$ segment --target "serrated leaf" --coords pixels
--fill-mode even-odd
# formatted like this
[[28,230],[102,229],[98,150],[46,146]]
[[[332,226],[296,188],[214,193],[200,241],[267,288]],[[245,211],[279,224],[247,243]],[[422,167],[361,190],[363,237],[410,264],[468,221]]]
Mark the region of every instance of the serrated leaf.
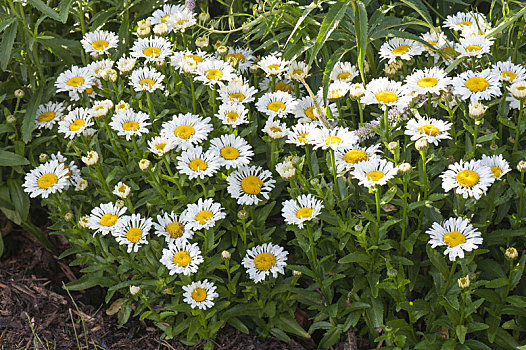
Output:
[[0,43],[0,69],[5,70],[11,58],[11,54],[18,27],[16,21],[12,21],[9,25],[5,30],[2,36],[2,40]]

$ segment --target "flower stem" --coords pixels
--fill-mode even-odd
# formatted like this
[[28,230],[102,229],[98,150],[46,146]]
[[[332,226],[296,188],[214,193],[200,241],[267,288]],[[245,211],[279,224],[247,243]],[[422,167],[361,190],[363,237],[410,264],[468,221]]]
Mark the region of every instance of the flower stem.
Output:
[[337,198],[341,198],[341,195],[338,181],[336,165],[335,160],[335,156],[334,151],[331,147],[330,152],[330,154],[331,164],[335,188]]
[[403,180],[403,204],[402,225],[402,229],[400,242],[399,253],[402,254],[404,249],[404,245],[403,247],[408,220],[407,213],[407,208],[408,186],[408,175],[404,173]]
[[513,152],[517,151],[518,146],[519,144],[520,136],[520,132],[521,120],[523,112],[524,104],[524,100],[520,100],[520,105],[517,124],[515,140],[513,148]]
[[389,142],[389,128],[388,113],[388,109],[386,106],[385,108],[383,122],[384,120],[384,140],[385,142]]
[[380,226],[381,214],[380,198],[381,194],[381,189],[379,186],[375,186],[375,192],[376,212],[376,217],[377,221],[375,239],[375,245],[378,245],[379,243]]

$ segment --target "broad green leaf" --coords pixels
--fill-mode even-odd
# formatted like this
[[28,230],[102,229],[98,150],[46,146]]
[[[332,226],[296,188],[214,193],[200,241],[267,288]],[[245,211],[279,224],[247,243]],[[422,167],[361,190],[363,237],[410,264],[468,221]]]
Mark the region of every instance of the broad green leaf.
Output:
[[57,21],[64,23],[66,22],[66,19],[63,20],[59,14],[51,8],[44,3],[43,1],[39,0],[28,0],[28,3],[32,6],[37,9],[45,15]]
[[9,189],[11,200],[15,207],[15,209],[18,213],[22,221],[26,221],[29,213],[29,209],[30,203],[28,195],[24,191],[22,187],[22,181],[19,179],[8,179],[7,182]]
[[5,30],[2,36],[2,40],[0,43],[0,69],[5,70],[11,58],[11,54],[18,27],[16,21],[12,21],[9,25]]
[[35,117],[37,109],[42,99],[45,87],[42,85],[33,95],[30,100],[26,108],[26,112],[22,124],[22,140],[26,143],[30,141],[32,137],[32,132],[36,121]]
[[75,281],[69,283],[64,286],[65,289],[77,291],[79,290],[83,290],[91,288],[95,286],[107,287],[115,284],[115,280],[108,277],[97,276],[87,275],[83,275],[82,277]]
[[424,20],[428,25],[430,29],[434,28],[432,21],[432,19],[426,7],[421,1],[422,0],[400,0],[402,3],[416,11]]
[[369,262],[371,258],[366,253],[360,252],[354,252],[347,255],[340,259],[338,263],[343,264],[347,263],[362,262]]
[[0,166],[14,166],[27,165],[30,163],[29,162],[26,158],[15,153],[3,150],[0,150]]
[[366,9],[362,1],[358,1],[355,3],[353,3],[355,20],[355,32],[357,45],[358,61],[357,61],[360,74],[363,83],[365,84],[365,75],[364,70],[365,58],[367,50],[368,40],[368,29],[369,31],[368,22],[368,18]]
[[284,331],[288,333],[296,335],[304,338],[308,338],[309,336],[307,332],[302,328],[294,318],[287,314],[284,314],[279,316],[275,322],[276,327],[277,326]]
[[285,44],[286,45],[289,43],[293,36],[295,34],[299,27],[303,22],[316,7],[317,9],[317,4],[313,2],[306,6],[301,16],[298,20],[287,40]]

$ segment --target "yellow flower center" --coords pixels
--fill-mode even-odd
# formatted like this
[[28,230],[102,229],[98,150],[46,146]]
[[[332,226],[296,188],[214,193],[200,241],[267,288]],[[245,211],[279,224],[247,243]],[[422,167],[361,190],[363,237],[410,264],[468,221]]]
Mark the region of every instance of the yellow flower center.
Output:
[[480,51],[482,48],[480,46],[476,45],[471,45],[466,47],[466,52],[473,52]]
[[144,86],[144,85],[148,85],[148,88],[151,89],[152,89],[155,84],[155,82],[154,80],[149,78],[146,78],[139,81],[139,85]]
[[470,91],[475,92],[479,92],[484,91],[489,87],[489,83],[485,78],[479,77],[473,77],[468,79],[465,83],[465,85]]
[[219,70],[215,69],[210,69],[205,72],[206,79],[213,80],[215,81],[221,79],[222,75],[223,77],[223,72]]
[[205,300],[207,296],[207,293],[205,289],[201,288],[195,288],[193,292],[192,293],[192,298],[197,302],[201,302]]
[[203,62],[203,58],[197,55],[192,55],[192,54],[190,55],[186,55],[185,58],[190,58],[194,60],[194,62],[198,63]]
[[165,226],[166,233],[167,232],[170,236],[170,237],[174,239],[182,237],[183,234],[185,229],[185,225],[181,223],[177,222],[173,222]]
[[436,46],[437,44],[437,42],[433,41],[431,41],[427,43],[431,44],[429,45]]
[[231,57],[236,59],[239,62],[244,62],[246,58],[245,57],[242,53],[233,53],[231,54],[227,54],[225,58],[227,59]]
[[52,111],[46,111],[48,112],[43,112],[43,113],[39,115],[38,120],[40,122],[46,122],[50,121],[54,119],[56,115],[56,113]]
[[88,95],[92,94],[94,90],[93,88],[86,88],[85,90]]
[[324,138],[323,137],[323,142],[324,141],[326,145],[331,145],[336,144],[334,145],[339,145],[341,142],[342,141],[340,137],[336,136],[328,136]]
[[128,121],[130,122],[125,122],[122,126],[122,128],[126,131],[137,131],[140,127],[139,123],[134,121]]
[[162,150],[160,151],[164,150],[164,149],[166,145],[166,143],[160,143],[156,145],[155,144],[155,148],[158,150]]
[[296,216],[298,219],[307,218],[311,217],[313,212],[313,208],[301,208],[296,212]]
[[289,93],[292,93],[293,91],[293,87],[290,85],[283,82],[279,82],[275,84],[275,90],[277,91],[281,91]]
[[180,20],[175,23],[178,25],[183,25],[189,21],[184,19],[182,20]]
[[213,218],[213,213],[210,211],[206,210],[200,212],[196,215],[195,219],[199,224],[203,225],[211,219]]
[[398,98],[397,94],[391,91],[384,90],[376,94],[375,96],[378,102],[384,103],[386,104],[390,103],[395,102],[399,99]]
[[344,73],[340,73],[337,77],[338,80],[346,80],[351,74],[348,72],[342,72]]
[[458,172],[455,178],[460,185],[471,188],[479,182],[479,176],[475,171],[467,170],[463,170],[459,172]]
[[436,127],[430,124],[426,124],[421,126],[418,128],[419,133],[423,133],[430,136],[435,136],[439,134],[440,134],[440,130]]
[[306,116],[312,120],[315,120],[316,118],[314,114],[314,108],[315,108],[314,106],[312,107],[307,108],[304,112]]
[[456,231],[453,231],[448,233],[443,236],[443,240],[450,248],[455,247],[466,242],[466,240],[465,236],[461,233]]
[[490,167],[492,174],[493,177],[500,178],[502,173],[502,171],[499,167],[495,166],[491,167]]
[[133,243],[137,243],[142,237],[143,230],[139,228],[135,228],[135,227],[129,229],[126,234],[126,238],[131,242]]
[[192,260],[192,259],[189,253],[185,251],[180,251],[176,253],[175,253],[172,259],[173,263],[181,267],[184,267],[188,265]]
[[286,107],[284,103],[275,101],[276,102],[272,102],[267,106],[268,110],[270,110],[277,113],[281,111],[286,109]]
[[234,112],[227,112],[225,116],[227,120],[231,122],[235,122],[239,117],[238,113]]
[[85,125],[85,123],[84,119],[77,119],[71,123],[69,127],[70,131],[78,131],[81,127]]
[[190,161],[189,166],[190,169],[197,172],[206,170],[208,167],[207,163],[204,161],[200,159],[192,159],[194,160]]
[[66,83],[69,86],[73,87],[77,87],[81,86],[84,82],[85,81],[83,77],[77,76],[78,77],[73,77],[69,79]]
[[230,100],[233,101],[242,102],[245,98],[245,96],[243,94],[239,93],[233,93],[231,94],[230,95]]
[[244,178],[243,178],[241,182],[241,186],[244,192],[248,194],[256,195],[260,193],[261,191],[261,187],[263,184],[263,182],[259,177],[255,176],[248,176]]
[[182,139],[189,139],[195,132],[194,128],[192,126],[186,125],[182,125],[177,127],[174,129],[174,135]]
[[167,18],[171,16],[171,14],[168,14],[164,16],[161,18],[161,21],[162,23],[166,23],[167,22]]
[[307,137],[309,133],[302,133],[298,134],[297,140],[301,143],[306,143],[307,141]]
[[457,55],[459,53],[451,47],[447,47],[441,50],[441,52],[443,57],[447,59],[449,59]]
[[266,67],[270,70],[279,70],[280,66],[279,64],[271,64]]
[[437,85],[438,81],[436,78],[432,77],[425,77],[418,80],[417,85],[420,87],[426,88],[433,87]]
[[299,69],[295,69],[297,70],[293,70],[292,75],[300,75],[304,74],[304,71]]
[[408,45],[404,45],[397,47],[391,51],[395,55],[402,55],[408,53],[410,49],[410,46]]
[[349,150],[343,157],[344,162],[355,164],[359,162],[368,160],[368,156],[366,152],[362,150]]
[[510,71],[504,71],[502,72],[501,73],[502,77],[506,79],[506,80],[513,81],[517,76],[516,74]]
[[369,172],[365,174],[365,175],[368,180],[375,181],[375,182],[378,181],[384,177],[385,175],[383,172],[379,171],[372,171],[374,172]]
[[467,26],[471,26],[472,24],[472,22],[470,21],[466,21],[458,23],[459,26],[462,27]]
[[108,214],[103,215],[100,220],[100,225],[107,227],[115,225],[118,219],[118,217],[117,215],[110,213],[106,213]]
[[278,127],[271,127],[270,130],[271,131],[275,133],[277,133],[282,132],[282,129]]
[[58,178],[55,174],[51,173],[48,173],[43,175],[39,178],[37,183],[40,188],[45,189],[46,189],[53,186],[54,185],[58,182]]
[[265,252],[257,255],[254,259],[254,263],[256,267],[259,271],[267,271],[271,269],[276,263],[276,258],[273,254]]
[[149,47],[143,50],[143,54],[149,57],[157,57],[160,55],[161,51],[159,48],[155,47]]
[[122,185],[118,188],[118,192],[123,193],[125,193],[126,192],[128,188],[127,186],[123,184],[124,185]]
[[220,155],[225,159],[229,160],[233,160],[238,158],[240,154],[238,150],[236,148],[229,146],[225,146],[227,147],[223,147],[220,151]]
[[92,46],[95,50],[100,51],[104,50],[109,44],[109,42],[105,40],[97,40],[92,43]]

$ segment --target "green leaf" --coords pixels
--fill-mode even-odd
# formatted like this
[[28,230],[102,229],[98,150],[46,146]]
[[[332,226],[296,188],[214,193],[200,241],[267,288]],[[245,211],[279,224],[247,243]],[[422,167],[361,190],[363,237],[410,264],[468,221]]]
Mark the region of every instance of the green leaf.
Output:
[[305,338],[309,338],[309,334],[299,325],[295,318],[287,314],[281,314],[275,322],[275,325],[284,331],[288,333],[296,335]]
[[499,278],[495,279],[486,283],[486,288],[499,288],[508,285],[508,279],[506,278]]
[[463,325],[457,325],[455,330],[456,332],[456,334],[461,344],[464,344],[467,331],[467,327]]
[[368,262],[370,261],[370,257],[366,253],[360,252],[354,252],[347,255],[340,259],[338,263],[341,264],[359,262]]
[[364,70],[365,58],[367,49],[368,41],[368,18],[366,9],[362,1],[358,1],[355,3],[353,2],[355,21],[355,31],[357,46],[357,55],[358,59],[357,61],[360,74],[363,83],[365,84],[365,75]]
[[285,46],[289,43],[293,36],[295,34],[299,27],[308,16],[314,9],[318,7],[315,2],[311,2],[308,6],[306,6],[301,16],[298,20],[287,40],[285,44]]
[[19,179],[8,179],[7,182],[9,189],[11,200],[22,221],[26,221],[28,217],[30,203],[28,195],[24,191],[22,187],[21,180]]
[[38,90],[34,93],[29,102],[27,106],[25,115],[22,124],[22,140],[26,143],[30,141],[32,137],[32,131],[33,131],[36,119],[35,120],[36,111],[40,103],[45,89],[45,85],[41,85]]
[[0,166],[13,166],[28,165],[29,161],[25,158],[15,153],[3,150],[0,150]]
[[3,35],[2,40],[0,44],[0,69],[5,70],[11,58],[11,54],[14,42],[17,32],[17,21],[12,21],[6,29]]
[[416,11],[424,20],[426,22],[430,29],[434,28],[432,21],[432,19],[425,5],[419,0],[400,0],[402,3]]
[[428,256],[433,266],[444,276],[448,276],[449,272],[446,261],[445,260],[441,254],[439,253],[429,245],[427,245],[426,248]]
[[83,275],[82,277],[75,281],[70,282],[63,287],[64,289],[73,290],[75,291],[88,289],[98,285],[102,287],[108,287],[115,284],[115,280],[107,277],[103,277],[99,276],[97,277],[90,275]]
[[45,4],[43,1],[39,0],[28,0],[28,3],[41,12],[45,15],[57,21],[64,23],[66,22],[67,16],[65,20],[55,11]]

